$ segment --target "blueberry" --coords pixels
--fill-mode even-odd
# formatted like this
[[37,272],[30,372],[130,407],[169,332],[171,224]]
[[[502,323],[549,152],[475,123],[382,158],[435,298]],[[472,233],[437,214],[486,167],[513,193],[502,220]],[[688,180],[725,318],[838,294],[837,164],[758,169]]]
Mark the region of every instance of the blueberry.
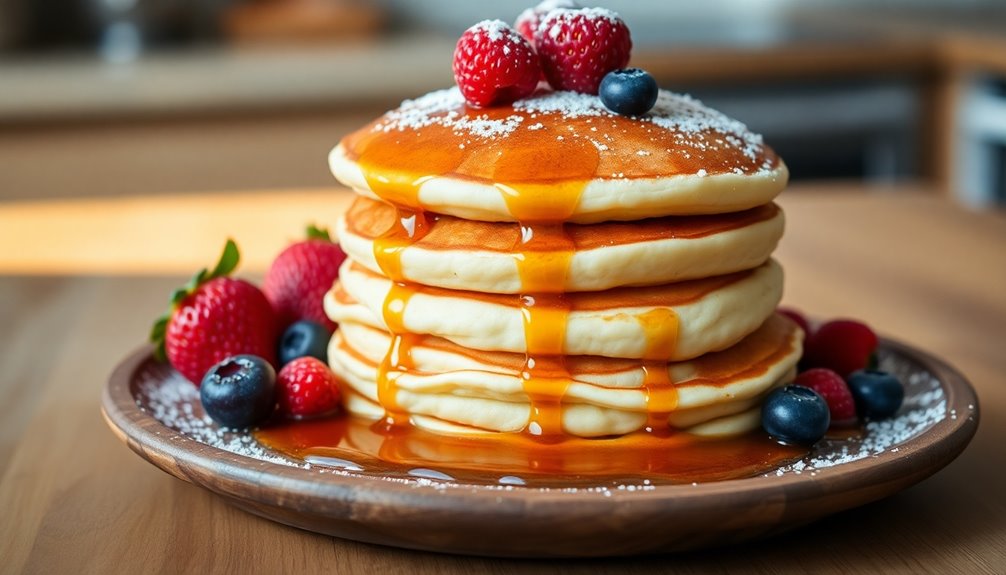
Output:
[[658,96],[658,86],[653,77],[643,70],[636,68],[630,68],[611,71],[603,78],[599,88],[599,95],[602,102],[609,110],[622,115],[631,116],[637,116],[647,113],[654,105]]
[[325,327],[315,322],[305,320],[301,320],[290,325],[281,336],[278,353],[280,367],[299,357],[310,356],[327,363],[327,349],[331,334]]
[[889,417],[899,410],[904,398],[904,389],[898,378],[888,372],[867,369],[853,372],[849,377],[848,384],[856,405],[857,412],[860,417],[875,419]]
[[275,388],[276,374],[274,368],[263,358],[252,355],[239,355],[228,358],[212,367],[204,376],[200,388],[200,399],[205,412],[215,421],[222,426],[237,429],[251,427],[266,420],[273,412],[275,405]]
[[822,439],[830,424],[830,412],[827,404],[823,397],[813,390],[804,386],[790,385],[775,390],[769,394],[762,406],[762,425],[766,432],[777,440],[787,443],[809,446]]

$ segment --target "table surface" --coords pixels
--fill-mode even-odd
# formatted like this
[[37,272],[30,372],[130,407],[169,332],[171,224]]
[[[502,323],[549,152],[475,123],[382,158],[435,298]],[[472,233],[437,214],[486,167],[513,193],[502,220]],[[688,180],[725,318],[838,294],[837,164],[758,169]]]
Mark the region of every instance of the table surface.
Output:
[[933,352],[958,367],[977,388],[982,412],[980,429],[967,451],[943,471],[892,498],[840,514],[776,539],[730,548],[671,556],[552,562],[484,559],[413,552],[345,541],[289,528],[239,511],[203,490],[169,476],[134,455],[107,430],[99,412],[99,395],[115,364],[144,340],[150,321],[163,309],[182,265],[209,263],[226,234],[245,244],[252,278],[308,217],[329,221],[350,200],[347,191],[324,190],[237,195],[211,194],[195,199],[121,200],[0,204],[0,299],[0,555],[6,572],[247,572],[316,571],[391,573],[636,572],[1006,573],[1006,461],[1002,448],[1006,419],[1006,216],[965,212],[938,195],[910,189],[869,192],[857,188],[816,186],[791,189],[780,200],[788,215],[788,232],[777,253],[787,272],[786,302],[819,317],[848,316],[867,319],[879,332]]

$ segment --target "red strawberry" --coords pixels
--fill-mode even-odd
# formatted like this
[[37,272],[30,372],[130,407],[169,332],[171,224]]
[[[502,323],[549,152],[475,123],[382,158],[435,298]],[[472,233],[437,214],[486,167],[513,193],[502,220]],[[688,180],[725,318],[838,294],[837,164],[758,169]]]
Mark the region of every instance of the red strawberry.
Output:
[[581,7],[578,3],[572,0],[544,0],[535,7],[525,9],[517,18],[514,24],[515,29],[535,47],[535,41],[534,36],[540,22],[546,15],[554,10],[562,8],[573,9],[577,9]]
[[801,365],[809,368],[822,367],[831,369],[843,377],[847,377],[852,372],[867,367],[870,357],[877,348],[878,339],[874,332],[863,323],[851,320],[835,320],[824,324],[807,339]]
[[632,44],[629,29],[616,13],[603,8],[589,8],[580,10],[560,9],[554,10],[545,16],[536,30],[535,43],[544,73],[550,84],[557,90],[569,90],[596,95],[601,81],[608,72],[625,67],[629,61]]
[[240,257],[236,244],[229,239],[218,263],[212,271],[203,268],[185,287],[173,292],[171,311],[156,322],[151,333],[151,341],[157,344],[156,356],[166,358],[177,371],[198,386],[206,372],[217,363],[229,357],[242,354],[255,355],[275,364],[276,326],[273,308],[259,289],[246,281],[227,277],[237,265]]
[[857,422],[857,416],[854,399],[848,385],[842,377],[832,370],[823,368],[814,368],[801,373],[796,377],[794,384],[807,387],[814,390],[826,400],[830,413],[832,427],[850,426]]
[[809,322],[804,314],[797,309],[784,307],[778,307],[776,311],[777,313],[785,316],[795,322],[804,332],[805,338],[809,337],[812,333]]
[[303,319],[311,320],[324,326],[331,332],[336,326],[326,315],[323,308],[323,297],[338,277],[338,269],[347,257],[340,247],[332,241],[327,231],[309,225],[307,232],[308,239],[291,245],[281,252],[272,263],[264,279],[263,290],[276,311],[278,326],[281,331],[294,322]]
[[328,414],[339,406],[340,391],[335,377],[326,364],[315,358],[307,356],[293,360],[281,369],[277,377],[277,399],[280,413],[288,417],[311,417]]
[[454,54],[453,63],[454,77],[466,101],[474,107],[484,107],[507,104],[531,94],[536,87],[541,74],[540,62],[530,43],[512,28],[500,20],[485,20],[466,30],[458,41]]

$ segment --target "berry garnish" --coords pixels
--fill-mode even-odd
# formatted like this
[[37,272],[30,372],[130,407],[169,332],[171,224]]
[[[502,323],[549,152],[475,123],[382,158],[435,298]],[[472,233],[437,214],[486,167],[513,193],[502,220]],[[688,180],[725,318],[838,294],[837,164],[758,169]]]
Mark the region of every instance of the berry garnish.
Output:
[[849,376],[848,385],[856,404],[857,410],[862,418],[879,419],[888,417],[896,413],[901,406],[904,398],[904,387],[897,377],[890,373],[878,370],[861,370],[853,373]]
[[658,96],[658,87],[656,82],[650,74],[638,68],[628,68],[611,71],[604,76],[599,88],[599,95],[602,102],[608,109],[621,115],[630,116],[641,116],[653,108]]
[[276,311],[279,330],[284,329],[297,320],[306,319],[320,324],[330,331],[335,330],[335,324],[326,315],[323,308],[323,298],[338,277],[339,268],[347,256],[337,244],[333,243],[327,231],[309,225],[307,229],[307,239],[291,245],[281,252],[272,263],[264,279],[263,290]]
[[856,405],[849,387],[843,378],[833,371],[825,368],[814,368],[801,373],[796,377],[794,384],[812,389],[824,398],[829,408],[831,422],[831,426],[836,427],[850,426],[857,423]]
[[280,339],[278,358],[280,366],[284,366],[291,361],[300,357],[311,356],[327,364],[327,348],[331,334],[331,332],[323,326],[315,322],[307,320],[301,320],[290,325],[284,332]]
[[851,320],[836,320],[825,323],[807,339],[801,365],[807,368],[822,367],[831,369],[843,377],[847,377],[852,372],[867,367],[871,355],[877,349],[878,339],[874,332],[865,324]]
[[301,357],[290,362],[281,369],[277,377],[277,400],[280,413],[288,417],[303,418],[319,416],[332,412],[338,407],[340,394],[336,379],[326,364],[313,357]]
[[579,10],[563,9],[553,10],[544,17],[536,30],[535,43],[544,73],[550,85],[558,90],[569,90],[596,95],[604,75],[614,70],[625,67],[629,60],[632,44],[629,29],[616,13],[602,8],[588,8]]
[[200,390],[200,398],[204,411],[221,426],[237,429],[251,427],[263,422],[271,415],[275,406],[275,388],[276,374],[274,368],[263,358],[252,355],[238,355],[226,359],[210,368],[202,379]]
[[485,107],[508,104],[531,94],[537,86],[541,73],[539,60],[530,42],[501,20],[485,20],[473,26],[464,32],[457,43],[453,59],[453,71],[455,80],[466,101],[474,107]]
[[554,10],[562,8],[573,9],[581,8],[579,4],[572,0],[544,0],[536,6],[532,8],[528,8],[519,14],[514,24],[515,29],[535,47],[535,42],[534,38],[535,32],[542,18]]
[[774,438],[785,443],[809,446],[823,438],[830,424],[829,408],[824,398],[812,389],[798,385],[789,385],[771,392],[765,400],[762,407],[762,426],[767,433]]
[[797,309],[784,307],[778,307],[776,311],[777,313],[785,316],[793,321],[801,328],[804,333],[804,337],[806,338],[810,336],[812,332],[809,321],[803,313]]
[[220,259],[212,271],[204,269],[195,275],[186,286],[173,292],[170,311],[154,324],[150,338],[157,346],[154,354],[160,359],[166,358],[175,369],[198,386],[206,372],[215,364],[229,357],[244,354],[257,355],[272,363],[275,357],[276,326],[273,308],[260,290],[249,282],[228,277],[237,265],[241,256],[233,240],[228,240]]

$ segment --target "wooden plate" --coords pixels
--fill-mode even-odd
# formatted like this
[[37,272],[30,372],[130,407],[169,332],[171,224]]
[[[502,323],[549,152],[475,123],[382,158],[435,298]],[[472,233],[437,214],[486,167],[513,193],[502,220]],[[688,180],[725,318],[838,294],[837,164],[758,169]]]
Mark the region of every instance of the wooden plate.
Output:
[[[254,457],[201,443],[182,426],[168,427],[164,411],[151,406],[146,392],[175,376],[171,369],[153,362],[148,346],[132,354],[115,369],[103,396],[103,413],[112,430],[135,452],[173,476],[209,489],[240,508],[269,519],[300,528],[354,540],[423,550],[510,557],[582,557],[675,551],[765,537],[892,494],[932,475],[962,452],[978,428],[978,404],[974,390],[960,374],[939,359],[899,343],[884,340],[881,347],[882,365],[906,380],[906,403],[897,421],[868,432],[866,439],[872,450],[856,461],[840,456],[841,442],[820,446],[803,461],[772,473],[744,479],[687,485],[651,485],[644,489],[536,489],[501,485],[447,484],[426,477],[409,480],[285,465],[270,456]],[[182,405],[170,421],[184,420],[190,409]],[[235,444],[248,445],[249,436],[236,438]]]

